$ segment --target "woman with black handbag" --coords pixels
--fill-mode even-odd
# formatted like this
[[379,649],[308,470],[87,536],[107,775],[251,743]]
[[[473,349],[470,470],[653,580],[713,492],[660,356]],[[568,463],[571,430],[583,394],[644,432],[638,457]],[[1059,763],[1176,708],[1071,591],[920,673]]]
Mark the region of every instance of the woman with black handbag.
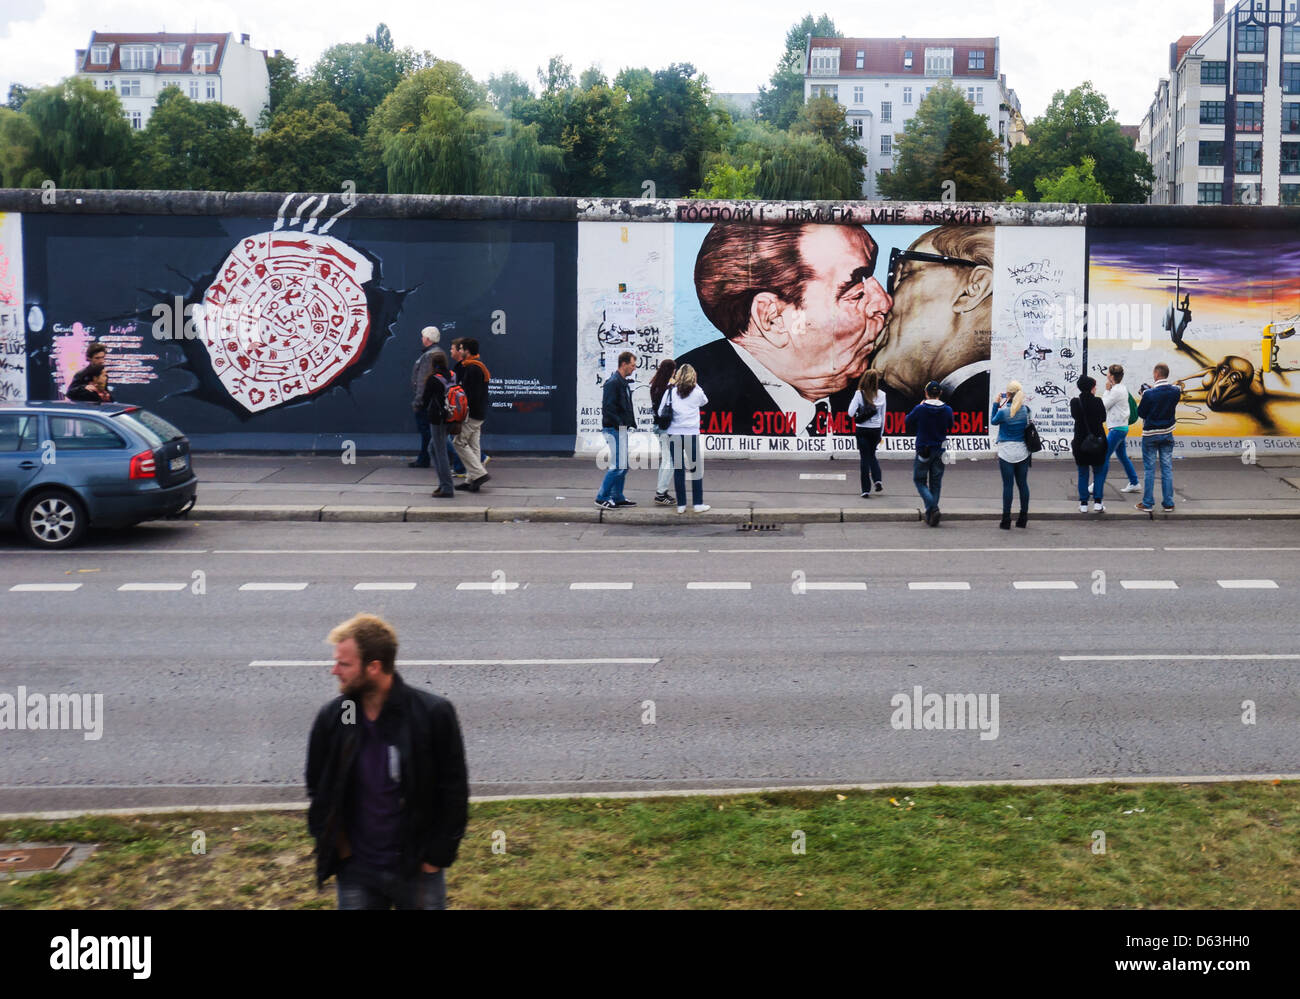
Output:
[[882,437],[886,407],[886,396],[879,386],[879,372],[869,368],[862,376],[847,412],[849,417],[855,420],[855,434],[860,456],[860,482],[862,498],[869,498],[873,487],[878,492],[883,491],[881,468],[876,453]]
[[649,390],[659,443],[659,466],[656,493],[654,499],[655,505],[672,506],[675,500],[668,493],[673,484],[673,464],[667,427],[671,425],[671,408],[666,420],[660,413],[660,405],[671,384],[676,368],[676,362],[671,359],[664,359],[660,363],[649,385]]
[[1104,513],[1104,485],[1107,467],[1107,448],[1104,424],[1106,413],[1104,403],[1094,395],[1096,380],[1084,374],[1076,383],[1081,395],[1071,400],[1071,414],[1074,419],[1074,434],[1072,444],[1072,452],[1078,467],[1078,493],[1081,513],[1089,513],[1089,472],[1092,480],[1093,513]]
[[1010,515],[1014,484],[1020,495],[1020,511],[1016,527],[1026,528],[1029,503],[1028,472],[1032,462],[1032,454],[1026,439],[1026,431],[1030,427],[1031,411],[1025,403],[1025,395],[1021,383],[1013,380],[1008,384],[1006,392],[998,396],[993,408],[990,424],[1000,427],[997,445],[998,462],[1003,484],[1003,507],[999,529],[1010,530]]

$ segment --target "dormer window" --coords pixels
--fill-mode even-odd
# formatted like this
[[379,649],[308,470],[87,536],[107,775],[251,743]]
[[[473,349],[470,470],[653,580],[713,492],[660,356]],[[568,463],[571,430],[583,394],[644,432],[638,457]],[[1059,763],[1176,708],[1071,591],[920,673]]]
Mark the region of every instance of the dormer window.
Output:
[[903,68],[910,71],[913,67],[913,50],[906,50],[904,54],[904,59]]
[[96,44],[91,47],[90,63],[94,65],[106,65],[110,62],[111,56],[111,46],[106,44]]
[[156,66],[158,53],[156,45],[123,45],[121,49],[121,69],[129,71],[151,70]]
[[209,44],[193,46],[193,72],[202,73],[215,62],[216,46]]
[[840,61],[840,50],[831,48],[812,49],[811,56],[811,71],[813,75],[837,75]]
[[183,50],[183,45],[179,44],[165,44],[162,48],[162,64],[170,66],[180,66]]

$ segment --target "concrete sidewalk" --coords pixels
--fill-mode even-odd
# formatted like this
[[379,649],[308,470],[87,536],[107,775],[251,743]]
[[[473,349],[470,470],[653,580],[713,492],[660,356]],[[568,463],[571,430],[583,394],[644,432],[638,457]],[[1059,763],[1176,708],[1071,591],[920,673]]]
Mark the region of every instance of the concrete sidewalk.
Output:
[[[884,492],[860,499],[857,460],[790,461],[705,458],[703,499],[714,508],[703,515],[653,505],[656,471],[636,468],[628,472],[627,496],[639,506],[613,511],[597,510],[593,502],[603,474],[593,458],[496,456],[487,467],[492,479],[476,494],[461,490],[450,500],[433,499],[434,472],[407,467],[408,456],[364,456],[347,465],[337,457],[198,454],[193,459],[199,482],[199,500],[189,519],[382,522],[549,522],[638,524],[783,522],[787,523],[921,521],[921,504],[911,480],[911,460],[883,461]],[[1203,457],[1175,460],[1176,513],[1155,516],[1200,519],[1300,519],[1300,456],[1263,456],[1249,466],[1237,458]],[[983,458],[948,465],[941,490],[944,520],[997,518],[1001,508],[1001,482],[995,459]],[[1030,471],[1031,516],[1042,521],[1079,519],[1075,463],[1038,459]],[[1114,460],[1106,482],[1106,517],[1147,517],[1133,508],[1141,493],[1120,493],[1127,480]]]

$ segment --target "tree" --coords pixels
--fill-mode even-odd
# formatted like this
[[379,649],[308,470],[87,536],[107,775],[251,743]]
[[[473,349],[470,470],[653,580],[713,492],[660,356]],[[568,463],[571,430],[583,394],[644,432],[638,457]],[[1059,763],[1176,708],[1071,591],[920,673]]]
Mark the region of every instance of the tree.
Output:
[[27,98],[31,92],[31,89],[20,83],[15,82],[10,85],[8,93],[8,98],[6,106],[13,111],[20,111]]
[[358,177],[359,140],[352,134],[348,116],[327,102],[311,108],[280,111],[273,119],[269,128],[255,140],[254,173],[258,190],[293,192],[313,191],[324,192],[341,190],[345,182]]
[[576,82],[572,73],[572,67],[558,55],[550,58],[546,68],[538,67],[537,76],[543,95],[574,89]]
[[725,110],[712,108],[707,82],[691,64],[673,64],[652,74],[646,69],[624,70],[615,78],[615,87],[626,91],[626,156],[614,179],[617,195],[641,195],[645,180],[653,181],[658,197],[683,197],[702,182],[704,157],[720,148],[730,118]]
[[755,108],[758,119],[781,129],[789,128],[794,122],[804,101],[804,62],[808,37],[843,37],[829,16],[824,13],[817,21],[808,13],[802,20],[791,27],[787,33],[784,50],[766,88],[761,86]]
[[278,53],[266,58],[269,80],[269,101],[259,118],[258,125],[259,129],[265,129],[274,115],[282,110],[291,93],[299,85],[296,60],[282,53]]
[[901,135],[896,135],[895,170],[878,174],[878,189],[888,198],[895,200],[935,201],[952,189],[944,187],[948,181],[955,185],[955,197],[962,201],[1001,201],[1011,192],[997,164],[1002,145],[988,127],[986,120],[969,105],[963,93],[948,79],[935,87],[922,101]]
[[[134,171],[135,149],[131,127],[124,118],[120,101],[114,92],[98,90],[88,79],[71,77],[56,85],[30,91],[20,113],[32,124],[25,140],[31,143],[22,159],[11,166],[17,178],[17,187],[37,187],[46,179],[53,180],[59,188],[123,188],[131,186]],[[20,134],[26,131],[20,126],[9,126]]]
[[0,108],[0,187],[13,188],[38,186],[43,177],[38,175],[32,176],[32,183],[24,183],[38,138],[35,126],[29,117],[7,108]]
[[1010,180],[1015,187],[1031,193],[1032,200],[1038,200],[1036,184],[1037,179],[1057,177],[1068,167],[1081,163],[1085,156],[1094,157],[1096,178],[1112,203],[1143,203],[1149,195],[1154,175],[1149,161],[1122,132],[1115,113],[1104,96],[1095,90],[1091,82],[1085,82],[1068,93],[1058,90],[1044,114],[1027,126],[1028,145],[1014,147],[1010,157]]
[[394,52],[382,50],[373,43],[365,44],[348,43],[333,46],[325,51],[312,70],[307,82],[319,87],[324,98],[348,115],[353,133],[359,136],[364,133],[370,116],[400,81],[404,72],[402,62]]
[[237,110],[219,102],[195,102],[182,95],[177,86],[164,89],[140,139],[139,186],[162,190],[241,191],[249,187],[252,171],[253,133]]
[[845,107],[829,97],[815,97],[801,107],[797,118],[790,130],[792,135],[810,134],[818,136],[824,140],[841,155],[860,177],[868,162],[867,156],[857,141],[856,133],[848,122]]
[[758,197],[758,179],[761,167],[757,164],[737,168],[725,163],[720,163],[708,172],[701,188],[690,193],[691,199],[753,200]]
[[512,106],[518,101],[532,100],[533,96],[532,88],[520,75],[512,71],[508,71],[499,75],[495,74],[490,76],[487,85],[487,99],[495,109],[508,116],[512,116]]
[[387,25],[381,22],[378,25],[374,36],[367,36],[366,42],[373,45],[382,51],[392,53],[394,48],[391,32]]
[[1112,200],[1094,174],[1096,163],[1094,157],[1086,156],[1078,166],[1067,167],[1056,178],[1039,178],[1034,182],[1040,201],[1051,203],[1109,204]]
[[850,160],[838,149],[819,135],[809,132],[798,134],[778,130],[764,123],[745,120],[737,123],[728,131],[724,151],[710,155],[706,160],[707,173],[704,190],[711,189],[709,178],[726,185],[729,174],[718,168],[728,167],[737,173],[747,168],[757,168],[752,196],[770,200],[844,200],[860,198],[862,175],[858,160]]

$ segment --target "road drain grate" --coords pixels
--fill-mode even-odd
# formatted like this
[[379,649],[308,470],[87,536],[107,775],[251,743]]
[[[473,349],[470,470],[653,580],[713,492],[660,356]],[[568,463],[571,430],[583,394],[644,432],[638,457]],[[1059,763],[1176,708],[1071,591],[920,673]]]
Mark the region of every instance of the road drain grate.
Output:
[[0,850],[0,873],[51,871],[57,868],[72,851],[72,847],[43,847],[39,848]]
[[742,533],[752,533],[756,532],[771,533],[782,531],[783,525],[779,523],[751,523],[741,523],[737,525],[738,531]]

